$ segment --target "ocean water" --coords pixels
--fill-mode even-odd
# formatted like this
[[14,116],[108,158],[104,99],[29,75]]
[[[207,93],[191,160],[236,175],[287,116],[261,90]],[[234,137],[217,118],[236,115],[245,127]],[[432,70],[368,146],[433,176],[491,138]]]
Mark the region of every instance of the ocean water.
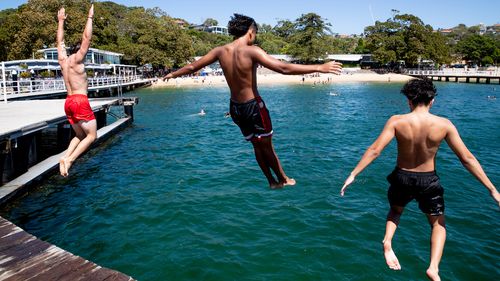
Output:
[[[362,173],[343,198],[338,195],[343,182],[365,150],[377,136],[389,115],[408,112],[406,100],[399,92],[402,84],[351,83],[316,86],[262,86],[260,91],[270,110],[275,133],[274,145],[286,173],[297,180],[297,186],[271,191],[254,158],[251,145],[245,142],[238,129],[224,114],[228,109],[229,96],[227,88],[140,90],[129,94],[141,98],[135,109],[135,121],[132,126],[77,161],[68,180],[54,175],[41,186],[3,209],[1,214],[32,234],[103,266],[121,271],[139,280],[424,280],[428,264],[430,227],[414,201],[406,209],[393,242],[403,270],[395,273],[386,267],[381,248],[388,205],[386,198],[387,183],[385,178],[395,166],[396,146],[392,142],[377,160]],[[440,270],[443,280],[500,280],[500,211],[487,190],[465,170],[444,142],[437,156],[437,167],[445,192],[448,237]],[[450,118],[458,128],[465,143],[478,159],[493,182],[500,184],[500,85],[436,83],[439,95],[431,112]],[[203,108],[207,115],[196,115]]]

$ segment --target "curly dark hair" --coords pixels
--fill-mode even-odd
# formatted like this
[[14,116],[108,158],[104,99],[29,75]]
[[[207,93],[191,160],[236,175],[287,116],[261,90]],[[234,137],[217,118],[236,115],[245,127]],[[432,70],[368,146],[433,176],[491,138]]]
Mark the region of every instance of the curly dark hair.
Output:
[[437,97],[436,91],[437,91],[431,79],[425,78],[420,78],[418,79],[414,79],[409,81],[405,84],[401,90],[401,93],[403,93],[413,105],[423,104],[428,105],[432,100],[436,95]]
[[257,24],[253,18],[239,14],[235,13],[231,18],[231,19],[228,23],[228,30],[229,34],[233,35],[235,39],[241,37],[246,34],[251,26],[254,25],[257,31]]
[[69,47],[68,50],[69,55],[72,55],[78,52],[81,47],[81,43],[78,43],[74,45]]

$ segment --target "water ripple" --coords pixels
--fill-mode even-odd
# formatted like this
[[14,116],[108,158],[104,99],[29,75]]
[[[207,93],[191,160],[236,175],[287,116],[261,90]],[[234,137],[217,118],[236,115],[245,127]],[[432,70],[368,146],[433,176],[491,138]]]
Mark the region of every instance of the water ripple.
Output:
[[[408,205],[394,240],[394,247],[404,271],[394,273],[386,268],[381,249],[387,206],[385,177],[395,166],[395,144],[391,143],[378,160],[364,171],[342,199],[338,194],[343,181],[382,128],[388,116],[409,110],[397,84],[352,83],[314,87],[264,87],[261,92],[271,112],[275,131],[274,144],[286,172],[299,181],[296,186],[274,191],[269,189],[255,161],[251,145],[243,140],[238,128],[224,114],[228,109],[228,94],[226,88],[155,90],[145,89],[135,93],[142,101],[135,109],[136,121],[132,126],[101,147],[78,160],[69,179],[51,178],[44,185],[8,206],[1,214],[35,235],[104,266],[122,271],[141,280],[422,280],[427,266],[429,229],[425,218],[414,203]],[[438,171],[446,191],[448,240],[441,268],[445,280],[491,280],[500,275],[497,263],[500,256],[498,234],[500,230],[498,208],[485,190],[461,165],[451,150],[444,143],[437,157]],[[432,111],[451,119],[463,135],[464,141],[481,162],[493,182],[498,183],[500,178],[498,151],[500,103],[491,102],[486,98],[492,85],[437,84],[439,95]],[[207,112],[205,116],[195,115],[202,108]]]

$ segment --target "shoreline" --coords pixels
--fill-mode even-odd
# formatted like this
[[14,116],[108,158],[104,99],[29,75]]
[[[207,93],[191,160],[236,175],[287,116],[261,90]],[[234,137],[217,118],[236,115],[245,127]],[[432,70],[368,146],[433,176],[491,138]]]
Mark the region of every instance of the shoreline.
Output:
[[[393,73],[383,74],[379,74],[372,72],[348,72],[340,75],[328,74],[287,75],[283,75],[278,73],[261,73],[257,74],[258,85],[282,84],[298,85],[305,84],[309,85],[354,82],[384,82],[388,83],[395,82],[406,82],[409,80],[413,79],[413,77],[405,75]],[[152,84],[151,88],[189,87],[218,86],[227,86],[226,79],[222,74],[218,76],[179,77],[166,81],[158,80]]]

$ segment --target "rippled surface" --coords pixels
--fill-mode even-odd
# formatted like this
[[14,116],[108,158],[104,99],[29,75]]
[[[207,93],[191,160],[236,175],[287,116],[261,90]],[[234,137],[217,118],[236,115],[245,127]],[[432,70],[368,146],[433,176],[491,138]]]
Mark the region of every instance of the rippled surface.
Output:
[[[227,88],[160,90],[142,90],[131,94],[140,97],[140,104],[135,107],[135,123],[98,149],[91,152],[76,163],[69,180],[54,176],[38,189],[10,205],[1,214],[32,234],[104,266],[119,270],[140,280],[424,280],[429,256],[429,230],[426,219],[413,202],[408,206],[394,240],[394,247],[404,270],[394,273],[386,268],[381,249],[387,209],[385,177],[395,166],[395,143],[390,144],[380,158],[361,175],[343,199],[338,194],[341,185],[366,148],[376,138],[389,115],[407,112],[406,100],[399,94],[400,84],[343,84],[318,87],[300,86],[262,87],[261,93],[271,111],[275,131],[274,144],[286,172],[297,180],[298,186],[277,191],[270,190],[254,159],[251,145],[244,141],[237,127],[223,114],[229,109]],[[438,154],[438,170],[446,193],[448,238],[441,269],[444,280],[492,280],[500,277],[499,209],[484,188],[464,169],[445,143]],[[474,85],[437,83],[439,94],[432,112],[449,118],[455,123],[469,148],[478,158],[494,183],[499,183],[500,100],[488,99],[492,94],[500,97],[500,85]],[[207,112],[205,116],[196,115],[202,107]]]

